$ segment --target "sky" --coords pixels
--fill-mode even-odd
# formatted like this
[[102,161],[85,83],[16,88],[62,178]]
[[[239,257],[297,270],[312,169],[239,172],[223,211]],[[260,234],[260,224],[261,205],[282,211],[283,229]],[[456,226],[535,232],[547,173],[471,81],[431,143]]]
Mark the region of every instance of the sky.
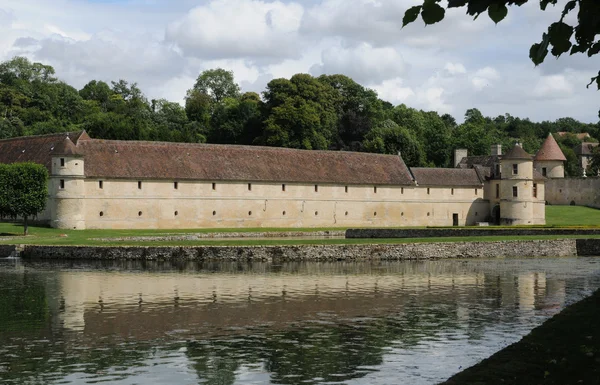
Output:
[[146,0],[0,0],[0,62],[20,55],[53,66],[59,78],[79,89],[92,79],[107,81],[122,79],[137,83],[149,98],[183,102],[187,91],[202,71],[218,67],[232,70],[243,91],[263,92],[270,79],[291,77],[295,73],[324,74],[345,74],[361,84],[377,91],[379,96],[395,105],[403,103],[410,107],[452,114],[460,122],[468,108],[478,108],[486,116],[509,114],[538,121],[570,116],[585,122],[598,122],[600,91],[585,87],[600,68],[600,60],[582,55],[549,57],[536,68],[528,58],[529,47],[540,40],[548,25],[559,19],[560,9],[551,7],[542,13],[537,0],[520,7],[510,7],[508,17],[496,26],[485,14],[474,21],[463,9],[449,10],[441,23],[425,27],[421,19],[402,29],[403,12],[421,0]]

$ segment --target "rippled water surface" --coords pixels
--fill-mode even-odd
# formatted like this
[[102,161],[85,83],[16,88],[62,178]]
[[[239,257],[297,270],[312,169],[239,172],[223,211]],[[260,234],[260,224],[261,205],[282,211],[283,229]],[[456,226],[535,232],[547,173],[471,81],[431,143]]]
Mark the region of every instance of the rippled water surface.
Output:
[[449,260],[418,262],[338,263],[151,263],[145,262],[71,263],[42,263],[0,259],[0,384],[76,384],[104,382],[118,384],[435,384],[515,341],[568,304],[580,299],[600,286],[600,258],[525,258],[521,259]]

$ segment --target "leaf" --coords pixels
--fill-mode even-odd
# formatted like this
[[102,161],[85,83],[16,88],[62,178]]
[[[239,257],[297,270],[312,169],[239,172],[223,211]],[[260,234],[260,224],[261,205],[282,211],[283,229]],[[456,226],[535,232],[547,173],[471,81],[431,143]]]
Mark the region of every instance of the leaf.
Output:
[[541,0],[540,2],[540,6],[541,10],[545,10],[548,4],[556,5],[557,0]]
[[544,33],[543,36],[542,42],[531,45],[529,56],[530,58],[536,66],[542,63],[547,55],[548,51],[549,38],[548,34]]
[[422,6],[414,6],[408,9],[407,9],[404,15],[403,19],[403,23],[402,27],[404,27],[409,24],[415,21],[421,11]]
[[588,53],[588,57],[590,57],[600,52],[600,42],[597,42],[589,48]]
[[468,4],[468,0],[448,0],[448,8],[453,8],[462,7]]
[[491,4],[488,9],[488,14],[491,20],[496,24],[497,24],[501,21],[507,16],[508,10],[505,4],[495,3]]
[[422,11],[421,12],[421,16],[424,22],[428,25],[436,23],[444,19],[445,13],[445,9],[435,2],[430,1],[426,1],[423,5]]
[[573,27],[561,21],[551,24],[548,30],[549,39],[550,43],[553,47],[552,54],[557,57],[566,52],[571,48],[572,44],[570,41],[570,39],[573,33]]
[[[590,83],[586,86],[587,88],[595,82],[597,83],[598,90],[600,90],[600,70],[598,73],[598,76],[591,78],[591,79]],[[599,115],[600,117],[600,112]]]

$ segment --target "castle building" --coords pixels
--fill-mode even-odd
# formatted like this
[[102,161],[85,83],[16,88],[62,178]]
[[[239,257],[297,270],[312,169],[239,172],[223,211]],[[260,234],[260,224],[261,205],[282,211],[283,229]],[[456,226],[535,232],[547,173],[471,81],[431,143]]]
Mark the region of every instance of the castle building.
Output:
[[[102,140],[92,139],[84,131],[0,140],[0,163],[32,161],[46,166],[50,172],[48,205],[37,219],[59,229],[170,229],[263,227],[267,228],[338,227],[464,226],[485,222],[508,224],[545,224],[544,185],[546,179],[534,167],[534,158],[517,145],[502,156],[500,146],[493,146],[491,156],[469,157],[465,150],[458,150],[457,168],[407,168],[401,156],[337,151],[316,151],[253,146]],[[557,175],[555,163],[549,164],[550,176]],[[539,162],[559,162],[557,159],[539,159]]]

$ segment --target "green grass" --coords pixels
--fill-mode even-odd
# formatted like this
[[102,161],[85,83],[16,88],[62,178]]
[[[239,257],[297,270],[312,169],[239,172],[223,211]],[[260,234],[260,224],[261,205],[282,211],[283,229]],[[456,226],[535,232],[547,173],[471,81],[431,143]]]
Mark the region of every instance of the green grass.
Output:
[[592,208],[580,206],[546,206],[546,221],[548,226],[600,226],[600,210]]
[[[318,244],[379,244],[402,243],[433,242],[484,241],[511,240],[556,239],[557,235],[525,236],[448,237],[401,239],[254,239],[206,239],[190,241],[120,241],[115,239],[103,241],[96,238],[114,238],[148,236],[175,235],[217,232],[271,232],[294,231],[345,230],[344,228],[252,228],[240,229],[236,228],[222,229],[139,230],[65,230],[34,226],[30,226],[30,234],[27,238],[22,236],[22,226],[17,224],[0,223],[0,244],[76,245],[105,246],[188,246],[211,245],[225,246],[260,245],[295,245]],[[573,206],[546,206],[546,213],[548,225],[543,228],[576,227],[587,228],[600,226],[600,210],[585,207]],[[572,236],[559,236],[563,239],[583,237],[576,235]],[[584,236],[588,238],[597,238],[593,236]]]

